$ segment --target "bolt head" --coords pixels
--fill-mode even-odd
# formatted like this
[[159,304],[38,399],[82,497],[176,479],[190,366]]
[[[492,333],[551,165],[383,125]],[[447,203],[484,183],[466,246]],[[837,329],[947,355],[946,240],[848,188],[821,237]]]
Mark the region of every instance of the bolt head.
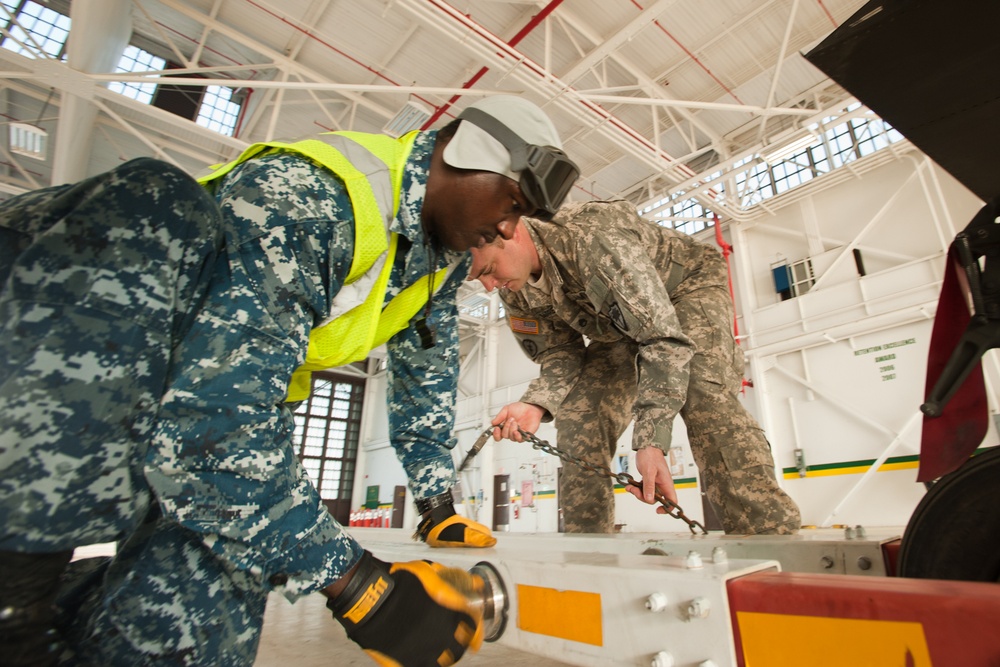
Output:
[[646,609],[655,613],[660,612],[666,609],[668,605],[668,599],[666,595],[659,592],[655,592],[648,597],[645,603]]
[[690,551],[685,558],[684,562],[684,566],[689,569],[697,569],[703,567],[703,562],[700,554],[695,551]]
[[697,618],[702,619],[706,618],[710,615],[711,609],[711,605],[710,601],[702,597],[696,597],[689,604],[687,610],[689,618],[693,619]]
[[651,663],[651,667],[674,667],[675,663],[674,657],[668,651],[659,651],[654,657]]

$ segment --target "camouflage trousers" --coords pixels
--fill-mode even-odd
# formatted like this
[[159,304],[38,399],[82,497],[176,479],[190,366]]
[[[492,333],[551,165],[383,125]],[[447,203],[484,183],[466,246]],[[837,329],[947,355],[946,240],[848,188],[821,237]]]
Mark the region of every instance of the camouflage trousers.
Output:
[[[143,477],[143,462],[166,383],[172,349],[191,326],[221,244],[221,217],[216,203],[188,175],[162,163],[143,158],[79,183],[38,190],[0,205],[0,494],[0,550],[34,553],[65,551],[81,545],[124,538],[115,561],[82,580],[67,579],[73,605],[65,631],[80,651],[65,658],[73,665],[202,664],[252,664],[266,595],[253,576],[225,566],[195,534],[158,519],[158,508]],[[131,594],[138,582],[158,582],[141,599]],[[166,559],[178,565],[173,571],[158,569]],[[145,643],[149,637],[166,637],[157,645]]]
[[[682,328],[695,345],[686,402],[681,412],[704,490],[727,534],[789,533],[800,528],[800,515],[797,505],[777,484],[770,448],[761,428],[737,399],[743,371],[742,357],[731,333],[733,314],[729,293],[723,286],[697,289],[673,301]],[[584,459],[609,466],[618,440],[632,419],[631,410],[637,396],[636,359],[639,347],[631,340],[612,343],[590,342],[580,376],[560,407],[555,421],[559,446]],[[563,465],[560,481],[560,496],[566,533],[607,533],[613,530],[615,501],[612,481],[597,476],[569,463]]]

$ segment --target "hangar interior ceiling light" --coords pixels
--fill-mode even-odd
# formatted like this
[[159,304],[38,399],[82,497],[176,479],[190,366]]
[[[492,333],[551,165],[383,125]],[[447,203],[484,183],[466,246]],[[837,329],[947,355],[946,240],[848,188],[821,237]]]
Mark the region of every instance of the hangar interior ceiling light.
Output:
[[48,133],[42,128],[25,123],[16,123],[9,124],[9,141],[10,151],[16,154],[30,157],[41,160],[46,160],[46,153]]
[[787,141],[774,142],[770,147],[766,147],[762,150],[761,155],[762,159],[769,164],[773,164],[786,159],[819,141],[819,137],[811,132],[807,132]]
[[406,103],[388,123],[383,128],[383,132],[389,135],[397,138],[413,130],[420,129],[423,125],[431,116],[431,109],[425,105],[415,101],[411,100]]

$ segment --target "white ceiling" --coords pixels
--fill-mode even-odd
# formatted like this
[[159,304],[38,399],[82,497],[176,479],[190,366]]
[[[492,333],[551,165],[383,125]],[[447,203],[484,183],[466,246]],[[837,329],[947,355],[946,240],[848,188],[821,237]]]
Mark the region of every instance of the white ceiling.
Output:
[[[479,96],[499,91],[523,95],[544,106],[560,130],[566,149],[583,170],[571,199],[626,197],[638,205],[660,198],[696,176],[707,174],[846,104],[851,97],[800,56],[865,4],[865,0],[468,0],[72,0],[52,0],[40,3],[71,14],[73,22],[67,64],[0,51],[1,87],[7,120],[34,123],[49,132],[50,148],[46,161],[5,153],[0,184],[8,192],[78,178],[140,155],[157,155],[193,171],[230,157],[244,145],[260,139],[296,137],[327,130],[379,131],[409,99],[441,112],[432,127],[440,127]],[[177,74],[197,84],[202,76],[228,80],[246,91],[246,110],[237,138],[229,138],[106,90],[98,61],[115,49],[113,34],[131,28],[133,42],[184,67]],[[705,202],[722,216],[740,214],[730,202]]]

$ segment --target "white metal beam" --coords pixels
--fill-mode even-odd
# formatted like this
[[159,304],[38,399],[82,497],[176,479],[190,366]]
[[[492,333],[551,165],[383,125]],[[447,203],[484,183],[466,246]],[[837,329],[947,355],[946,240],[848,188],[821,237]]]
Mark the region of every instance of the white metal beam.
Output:
[[[88,73],[113,71],[128,44],[132,29],[130,0],[75,0],[71,6],[72,29],[69,36],[66,50],[68,68]],[[90,95],[80,95],[75,89],[66,87],[61,90],[62,96],[61,111],[58,121],[52,159],[52,185],[80,180],[87,175],[95,122],[98,109],[90,100]],[[47,64],[41,58],[37,64]]]

